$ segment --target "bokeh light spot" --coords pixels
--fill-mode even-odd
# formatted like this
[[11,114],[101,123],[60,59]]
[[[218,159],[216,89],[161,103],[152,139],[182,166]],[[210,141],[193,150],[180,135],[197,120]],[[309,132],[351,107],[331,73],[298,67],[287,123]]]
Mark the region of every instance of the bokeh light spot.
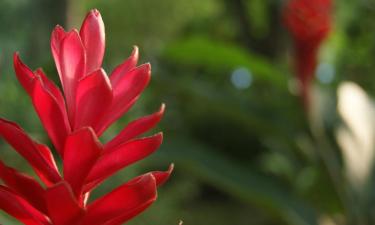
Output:
[[231,75],[231,81],[234,86],[238,89],[247,89],[251,84],[253,80],[253,77],[251,71],[246,68],[242,67],[241,67],[234,70]]
[[328,63],[322,63],[318,65],[317,72],[317,76],[318,80],[322,83],[327,84],[331,83],[334,79],[335,75],[335,69],[333,65]]

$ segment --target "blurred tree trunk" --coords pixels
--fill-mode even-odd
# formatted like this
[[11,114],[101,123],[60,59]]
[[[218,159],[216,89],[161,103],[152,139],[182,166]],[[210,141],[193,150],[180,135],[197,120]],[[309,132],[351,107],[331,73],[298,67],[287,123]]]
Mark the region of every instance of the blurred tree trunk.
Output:
[[250,21],[246,8],[247,8],[245,2],[242,0],[225,0],[226,4],[231,12],[232,13],[232,17],[235,19],[239,26],[239,32],[240,38],[242,42],[248,49],[252,49],[253,47],[253,43],[252,39],[253,39],[252,35],[250,31],[251,26]]
[[254,52],[255,51],[259,53],[268,57],[275,58],[277,57],[280,49],[284,41],[283,37],[280,37],[280,30],[283,29],[281,25],[281,21],[280,4],[278,1],[264,1],[263,4],[266,4],[267,15],[269,16],[267,23],[268,31],[265,35],[260,37],[252,31],[252,23],[249,14],[249,7],[248,3],[252,0],[223,0],[228,9],[228,12],[238,26],[237,27],[239,34],[239,39],[242,44],[250,51]]

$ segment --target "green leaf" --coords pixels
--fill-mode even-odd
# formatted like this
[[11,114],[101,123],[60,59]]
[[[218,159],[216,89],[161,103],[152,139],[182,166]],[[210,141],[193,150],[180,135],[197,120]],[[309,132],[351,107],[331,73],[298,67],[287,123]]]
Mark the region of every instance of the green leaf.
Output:
[[243,168],[221,156],[218,152],[215,152],[208,147],[196,142],[183,138],[168,138],[173,141],[163,144],[163,149],[155,157],[161,161],[174,161],[176,164],[176,169],[183,167],[191,173],[221,190],[245,202],[258,205],[269,211],[276,218],[280,217],[290,224],[301,225],[317,225],[317,216],[315,211],[306,203],[288,191],[288,189],[273,179],[253,170]]
[[287,86],[287,78],[285,73],[280,72],[280,68],[278,68],[260,56],[251,53],[236,45],[217,41],[208,39],[208,38],[197,36],[198,37],[193,37],[173,43],[165,49],[163,56],[168,60],[176,63],[188,66],[203,67],[220,71],[226,70],[230,71],[240,67],[244,67],[250,70],[256,79],[272,82],[275,85],[284,88]]

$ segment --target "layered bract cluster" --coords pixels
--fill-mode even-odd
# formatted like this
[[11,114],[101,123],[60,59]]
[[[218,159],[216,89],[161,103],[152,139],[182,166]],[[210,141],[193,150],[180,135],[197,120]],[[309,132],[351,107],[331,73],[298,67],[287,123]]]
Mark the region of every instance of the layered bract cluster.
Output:
[[313,78],[317,62],[317,52],[322,42],[328,35],[331,29],[331,22],[332,0],[289,0],[284,11],[284,17],[285,23],[293,38],[295,49],[295,68],[297,76],[301,86],[301,94],[306,98],[307,98],[309,86]]
[[41,184],[32,177],[22,173],[0,161],[0,177],[5,185],[0,185],[0,208],[26,225],[120,225],[140,213],[156,200],[157,192],[156,188],[167,180],[173,168],[173,165],[166,172],[156,171],[139,176],[118,187],[108,194],[88,203],[90,192],[106,179],[121,169],[146,157],[155,151],[162,143],[162,134],[140,138],[139,136],[154,127],[160,120],[164,111],[164,105],[155,113],[130,122],[120,133],[109,142],[102,144],[98,138],[109,126],[129,110],[150,81],[150,64],[137,66],[138,50],[135,46],[130,57],[114,69],[109,77],[101,67],[105,49],[105,37],[104,26],[100,13],[95,9],[88,13],[79,32],[74,29],[68,32],[58,25],[52,33],[51,42],[52,53],[63,89],[63,94],[59,89],[40,69],[33,71],[23,64],[18,54],[14,54],[14,68],[19,81],[30,97],[37,113],[55,149],[62,160],[62,175],[56,165],[55,160],[48,146],[41,144],[30,138],[23,129],[16,124],[0,118],[0,136],[14,148],[31,166],[43,184]]

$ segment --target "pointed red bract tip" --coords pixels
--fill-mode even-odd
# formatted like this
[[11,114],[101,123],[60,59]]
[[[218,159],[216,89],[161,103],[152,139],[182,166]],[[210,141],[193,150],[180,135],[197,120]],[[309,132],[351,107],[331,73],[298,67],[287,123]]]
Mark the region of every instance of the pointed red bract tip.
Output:
[[101,67],[104,55],[105,49],[105,30],[104,23],[100,14],[98,10],[94,9],[89,12],[84,20],[80,29],[80,35],[82,42],[85,47],[86,56],[86,60],[85,71],[87,75],[97,70]]
[[133,56],[134,56],[138,57],[139,51],[139,49],[137,45],[133,45],[133,50],[131,54]]
[[93,10],[90,10],[90,13],[94,14],[95,16],[99,16],[100,14],[99,10],[95,9],[91,9]]
[[163,140],[163,136],[161,132],[156,135],[144,138],[136,139],[132,141],[127,142],[115,148],[110,151],[105,151],[104,153],[98,160],[91,171],[86,181],[87,183],[85,190],[88,191],[100,184],[105,179],[111,176],[115,173],[124,168],[148,156],[156,151],[160,146]]
[[116,67],[111,74],[110,79],[113,86],[116,87],[118,83],[121,79],[124,76],[131,70],[135,68],[138,62],[139,55],[139,51],[137,46],[133,46],[133,50],[130,56],[121,64]]
[[[149,71],[151,74],[151,65],[149,62],[144,64],[143,65],[145,68],[145,70]],[[141,66],[142,66],[142,65],[141,65]]]
[[112,192],[100,198],[92,203],[87,209],[87,213],[82,223],[84,225],[92,225],[111,224],[114,219],[117,223],[114,224],[122,224],[140,213],[155,201],[157,197],[156,190],[156,182],[154,177],[150,174],[147,174],[137,177],[112,191]]
[[29,95],[32,93],[33,85],[33,81],[35,78],[36,77],[32,70],[24,64],[21,60],[18,52],[15,52],[13,58],[14,69],[16,74],[16,76],[19,82],[23,87],[25,90]]
[[174,169],[174,164],[172,163],[169,167],[167,171],[158,171],[152,172],[152,174],[155,178],[157,186],[161,186],[162,185],[168,180]]
[[163,103],[158,111],[153,114],[143,117],[131,122],[121,131],[119,135],[118,135],[106,144],[105,147],[106,151],[110,151],[116,147],[139,136],[148,131],[158,124],[160,121],[164,113],[165,108],[165,104]]

